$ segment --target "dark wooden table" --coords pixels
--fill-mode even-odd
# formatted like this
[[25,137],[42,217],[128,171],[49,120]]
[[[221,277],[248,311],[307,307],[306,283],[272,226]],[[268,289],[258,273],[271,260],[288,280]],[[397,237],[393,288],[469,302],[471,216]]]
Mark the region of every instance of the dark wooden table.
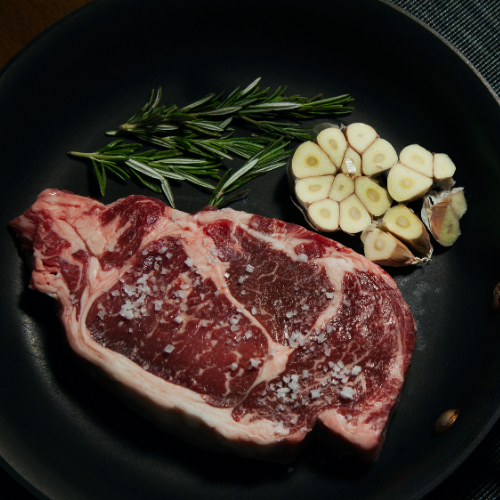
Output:
[[0,3],[0,32],[1,36],[0,51],[0,69],[28,43],[47,28],[68,14],[80,7],[90,2],[92,0],[2,0]]

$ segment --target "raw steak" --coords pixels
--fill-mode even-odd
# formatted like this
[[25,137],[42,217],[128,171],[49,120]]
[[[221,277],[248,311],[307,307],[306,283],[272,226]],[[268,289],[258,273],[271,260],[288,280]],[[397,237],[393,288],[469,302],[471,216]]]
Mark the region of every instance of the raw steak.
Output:
[[45,190],[30,209],[10,223],[26,248],[34,253],[32,287],[53,296],[61,305],[61,318],[72,348],[106,375],[135,408],[148,415],[158,426],[201,446],[271,460],[290,460],[312,431],[341,450],[352,451],[368,461],[378,458],[389,419],[398,399],[414,348],[415,329],[413,318],[394,281],[382,269],[346,247],[296,225],[228,209],[205,209],[192,216],[173,209],[156,199],[133,195],[106,206],[95,200],[56,190]]

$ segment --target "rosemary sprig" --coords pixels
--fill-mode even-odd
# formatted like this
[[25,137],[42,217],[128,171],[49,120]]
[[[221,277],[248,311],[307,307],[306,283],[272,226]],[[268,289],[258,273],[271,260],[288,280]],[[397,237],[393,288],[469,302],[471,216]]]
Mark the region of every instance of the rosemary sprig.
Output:
[[163,192],[171,205],[175,206],[169,179],[189,182],[195,185],[212,190],[216,188],[213,184],[202,179],[203,176],[220,180],[218,173],[221,163],[209,158],[201,159],[181,157],[182,151],[173,149],[160,151],[150,150],[142,152],[137,152],[142,146],[138,144],[125,144],[120,140],[115,140],[103,148],[93,153],[87,153],[72,151],[67,154],[91,160],[99,185],[101,193],[104,197],[107,180],[106,171],[111,172],[123,180],[130,179],[132,175],[145,186],[157,193]]
[[233,192],[251,180],[265,173],[283,166],[286,164],[290,151],[284,151],[289,142],[284,142],[283,138],[279,138],[258,152],[252,157],[239,169],[233,173],[230,168],[219,182],[214,190],[208,204],[216,207],[220,207],[229,203],[242,196],[248,192],[248,190],[239,192],[234,194],[229,198],[225,198],[228,194]]
[[[213,93],[180,109],[175,105],[168,107],[161,105],[162,89],[153,90],[147,103],[125,123],[119,126],[118,130],[109,131],[107,135],[117,135],[121,133],[127,133],[147,135],[163,134],[173,131],[177,136],[189,132],[220,137],[234,118],[245,118],[265,133],[269,133],[269,121],[258,121],[264,118],[270,119],[281,118],[309,119],[321,116],[349,113],[353,108],[347,105],[354,100],[347,94],[324,99],[319,96],[309,98],[298,95],[285,96],[286,87],[280,87],[269,96],[269,87],[261,91],[258,86],[259,77],[243,90],[237,88],[224,100],[219,100],[221,96]],[[222,116],[228,117],[224,121],[211,120]],[[298,124],[292,128],[301,128]],[[284,136],[294,138],[288,134]]]
[[[120,139],[93,153],[69,152],[75,156],[90,159],[103,196],[107,181],[107,173],[111,173],[124,180],[134,177],[144,185],[158,193],[163,192],[173,207],[174,201],[169,179],[183,180],[213,191],[209,203],[217,207],[228,203],[246,192],[233,193],[251,179],[285,164],[290,151],[284,152],[288,141],[306,141],[312,138],[310,134],[312,127],[301,125],[296,121],[329,115],[345,114],[354,109],[347,105],[354,100],[348,94],[327,98],[320,95],[310,98],[297,95],[285,96],[286,87],[278,87],[271,95],[268,87],[262,90],[258,87],[260,77],[242,90],[238,87],[224,99],[221,94],[212,93],[182,108],[162,105],[162,89],[153,90],[147,103],[125,123],[116,130],[108,131],[107,135],[131,135],[144,142],[162,149],[139,152],[140,144],[124,144]],[[224,160],[232,160],[235,155],[248,161],[242,168],[233,173],[230,169],[221,179],[217,171]],[[233,137],[235,130],[230,126],[235,119],[259,132],[249,137]],[[212,185],[205,177],[220,180],[217,186]],[[289,119],[285,123],[276,119]]]

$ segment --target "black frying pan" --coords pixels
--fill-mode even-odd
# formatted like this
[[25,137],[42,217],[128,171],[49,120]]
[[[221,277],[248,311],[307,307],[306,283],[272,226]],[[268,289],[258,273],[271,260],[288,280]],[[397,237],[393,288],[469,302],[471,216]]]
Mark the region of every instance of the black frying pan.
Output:
[[[318,444],[312,444],[291,466],[271,465],[202,451],[161,433],[127,408],[83,372],[65,342],[51,299],[27,289],[30,274],[6,228],[2,237],[2,345],[0,355],[0,453],[7,467],[13,467],[40,498],[105,499],[162,498],[253,499],[308,498],[393,499],[420,498],[448,475],[470,454],[494,423],[500,412],[500,319],[490,311],[491,290],[500,278],[500,196],[500,111],[497,99],[462,58],[432,32],[387,4],[373,0],[339,0],[308,2],[178,2],[159,0],[98,0],[58,23],[10,63],[0,75],[0,131],[3,171],[1,206],[4,225],[31,205],[39,192],[48,187],[72,190],[77,194],[98,196],[97,186],[87,166],[66,156],[68,150],[93,151],[108,143],[103,133],[124,121],[144,103],[153,87],[162,86],[169,103],[185,104],[212,91],[231,90],[261,76],[263,86],[289,85],[289,93],[337,95],[348,91],[356,98],[355,111],[342,122],[366,121],[399,150],[413,142],[449,154],[458,166],[456,181],[464,188],[470,208],[462,222],[462,236],[450,250],[437,249],[430,265],[391,271],[414,313],[419,332],[416,351],[401,402],[391,424],[380,460],[370,468],[350,459],[337,460]],[[250,195],[232,207],[301,224],[302,217],[289,198],[283,169],[253,182]],[[192,213],[208,201],[208,194],[182,184],[174,187],[178,208]],[[439,438],[430,434],[435,420],[443,411],[459,406],[460,419]],[[150,194],[138,186],[110,180],[104,203],[132,193]],[[359,239],[340,235],[340,240],[360,251]]]

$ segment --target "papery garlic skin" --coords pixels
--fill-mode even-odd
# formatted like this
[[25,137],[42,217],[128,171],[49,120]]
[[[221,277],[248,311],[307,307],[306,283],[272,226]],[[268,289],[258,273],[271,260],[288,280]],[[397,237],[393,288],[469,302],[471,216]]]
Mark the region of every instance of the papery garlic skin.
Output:
[[422,211],[422,219],[428,228],[435,240],[441,245],[447,247],[453,245],[461,234],[459,225],[459,221],[452,209],[449,200],[443,201],[433,204],[432,200],[430,196],[425,196]]
[[350,147],[348,147],[345,153],[344,158],[341,165],[341,169],[344,174],[351,178],[355,178],[362,175],[362,162],[361,157],[355,150]]

